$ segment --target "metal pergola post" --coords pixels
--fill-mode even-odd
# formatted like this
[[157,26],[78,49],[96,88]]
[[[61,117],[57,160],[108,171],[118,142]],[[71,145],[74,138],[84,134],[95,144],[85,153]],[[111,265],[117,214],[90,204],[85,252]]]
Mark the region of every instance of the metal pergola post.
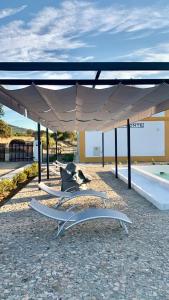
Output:
[[103,168],[105,164],[104,155],[104,132],[102,132],[102,166]]
[[[104,132],[102,132],[102,166],[103,168],[105,163],[104,160]],[[101,73],[101,70],[98,70],[96,74],[94,83],[93,84],[93,88],[95,88],[97,80],[98,80]]]
[[58,158],[58,138],[57,133],[56,131],[55,135],[56,149],[56,161]]
[[41,138],[40,134],[41,136],[40,127],[40,123],[38,123],[38,181],[40,184],[41,180]]
[[47,173],[47,179],[49,179],[49,135],[48,128],[46,128],[46,159]]
[[115,177],[118,178],[118,165],[117,150],[117,128],[115,128]]
[[131,189],[131,151],[130,136],[130,122],[128,118],[127,121],[127,149],[128,165],[128,188]]

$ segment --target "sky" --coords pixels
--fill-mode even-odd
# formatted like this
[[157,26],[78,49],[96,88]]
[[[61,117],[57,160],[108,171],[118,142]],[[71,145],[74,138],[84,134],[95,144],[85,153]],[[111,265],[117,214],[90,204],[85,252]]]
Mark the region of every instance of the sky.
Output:
[[[107,0],[88,1],[82,0],[37,0],[22,1],[18,0],[2,0],[0,3],[0,61],[76,61],[164,61],[169,61],[169,4],[168,0],[144,0],[140,1],[128,0],[117,0],[119,1]],[[36,72],[18,73],[0,72],[0,78],[70,78],[74,77],[79,78],[94,78],[95,72],[78,73],[64,72],[60,73],[52,72]],[[164,78],[169,78],[168,72],[142,72],[139,71],[135,72],[102,72],[100,78]],[[5,115],[3,119],[10,124],[28,128],[36,129],[36,123],[14,112],[8,108],[5,108]]]

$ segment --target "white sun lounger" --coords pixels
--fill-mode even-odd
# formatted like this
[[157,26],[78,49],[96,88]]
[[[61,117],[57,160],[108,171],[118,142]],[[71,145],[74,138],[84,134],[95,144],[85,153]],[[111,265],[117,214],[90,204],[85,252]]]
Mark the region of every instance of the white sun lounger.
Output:
[[101,198],[101,200],[103,201],[105,208],[106,206],[106,200],[110,200],[109,199],[106,193],[107,192],[101,192],[90,189],[86,190],[81,190],[73,192],[68,191],[56,191],[53,189],[49,187],[45,184],[41,182],[41,183],[38,184],[39,188],[49,194],[54,196],[54,197],[58,198],[58,202],[57,206],[58,206],[72,199],[79,197],[89,196]]
[[123,213],[115,210],[110,209],[98,208],[90,208],[80,211],[63,211],[52,208],[49,207],[40,203],[34,199],[33,198],[29,205],[36,211],[50,218],[54,219],[58,221],[58,226],[57,237],[62,232],[76,225],[87,221],[99,219],[115,219],[119,221],[121,226],[123,227],[126,233],[127,234],[128,234],[128,230],[126,224],[127,223],[132,223],[130,219]]

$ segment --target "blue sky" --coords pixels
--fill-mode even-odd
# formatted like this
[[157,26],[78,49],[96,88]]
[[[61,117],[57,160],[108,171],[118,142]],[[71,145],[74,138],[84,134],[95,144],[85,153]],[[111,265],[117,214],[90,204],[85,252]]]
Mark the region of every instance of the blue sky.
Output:
[[[49,1],[44,0],[32,1],[7,0],[5,1],[0,1],[0,61],[169,61],[169,2],[165,0],[157,1],[144,0],[140,1],[128,0],[120,0],[116,1],[110,0],[87,1],[83,0]],[[168,73],[150,72],[149,74],[142,72],[122,72],[106,73],[101,74],[101,78],[123,78],[162,77],[168,77]],[[36,124],[29,120],[6,108],[4,120],[12,124],[29,128],[36,128]],[[45,78],[72,78],[72,73],[63,72],[62,74],[51,72],[40,73],[36,72],[35,74],[29,73],[25,74],[21,73],[18,74],[19,78],[28,77]],[[15,73],[12,74],[1,72],[0,76],[7,78],[17,77]],[[87,72],[85,76],[87,78],[95,77],[93,73]],[[82,75],[79,73],[75,73],[77,78]]]

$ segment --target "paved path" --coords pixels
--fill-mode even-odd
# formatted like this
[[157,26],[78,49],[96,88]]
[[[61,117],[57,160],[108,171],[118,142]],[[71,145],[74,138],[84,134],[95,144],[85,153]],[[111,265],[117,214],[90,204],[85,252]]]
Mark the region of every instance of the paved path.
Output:
[[0,178],[6,174],[8,174],[13,171],[17,169],[26,165],[28,163],[26,162],[0,162]]
[[[134,191],[128,189],[124,183],[114,178],[110,171],[111,167],[107,165],[104,170],[99,166],[93,167],[89,166],[84,169],[94,177],[88,187],[107,191],[111,199],[109,206],[123,211],[132,219],[133,223],[130,227],[128,238],[117,222],[103,221],[89,222],[73,228],[58,239],[55,238],[56,222],[40,215],[27,207],[32,195],[48,205],[56,204],[56,199],[47,196],[37,189],[37,180],[32,181],[27,187],[22,190],[10,201],[1,208],[0,222],[1,227],[0,256],[1,261],[0,266],[1,278],[0,282],[1,300],[32,300],[36,299],[89,300],[165,300],[169,299],[169,212],[161,212]],[[67,203],[66,207],[76,203],[80,208],[92,206],[100,207],[101,203],[95,199],[78,198],[78,200]],[[59,190],[59,181],[53,176],[48,183]]]

